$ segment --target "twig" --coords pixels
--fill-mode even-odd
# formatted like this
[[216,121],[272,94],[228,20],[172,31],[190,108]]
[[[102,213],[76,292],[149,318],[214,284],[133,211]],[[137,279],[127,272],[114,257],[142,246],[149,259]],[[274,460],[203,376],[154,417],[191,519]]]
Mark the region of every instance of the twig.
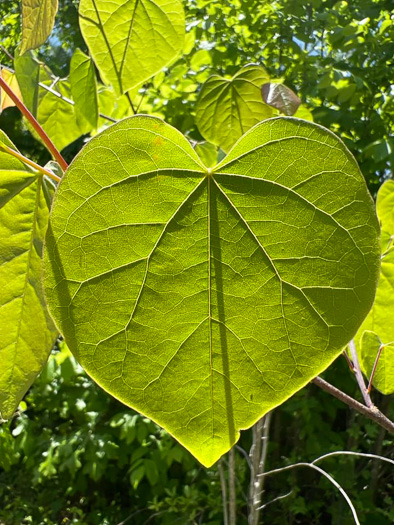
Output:
[[355,376],[361,392],[366,406],[370,408],[374,407],[371,399],[366,387],[361,369],[358,358],[358,356],[354,340],[349,341],[349,346],[353,363]]
[[283,495],[281,495],[269,501],[258,508],[257,510],[261,510],[268,506],[269,505],[275,502],[286,498],[290,496],[293,492],[293,490],[292,490],[287,493]]
[[32,167],[36,170],[49,177],[55,181],[60,183],[61,178],[56,175],[51,171],[44,168],[37,164],[33,161],[27,158],[18,152],[7,146],[3,144],[0,144],[0,149],[9,154],[15,157],[22,162]]
[[249,501],[249,514],[248,521],[250,525],[257,525],[259,521],[259,517],[261,506],[262,494],[264,490],[264,478],[262,475],[265,468],[268,449],[268,444],[269,434],[272,412],[268,412],[259,422],[256,423],[253,435],[253,443],[251,451],[253,468],[251,470],[250,492]]
[[131,99],[129,92],[127,92],[125,93],[130,105],[134,115],[135,114],[137,113],[137,112]]
[[351,371],[354,372],[354,367],[353,363],[350,359],[348,355],[346,350],[344,350],[342,354],[345,358]]
[[369,381],[367,389],[367,393],[369,394],[371,392],[372,384],[375,373],[381,354],[383,349],[385,345],[381,344],[383,345],[380,345],[373,367]]
[[10,60],[14,61],[14,58],[8,50],[2,45],[0,45],[0,48],[3,52]]
[[19,98],[8,85],[0,75],[0,86],[7,94],[13,101],[18,108],[31,124],[42,140],[59,164],[64,172],[68,166],[66,162],[52,141],[35,118],[32,114]]
[[229,473],[229,525],[236,525],[236,487],[235,478],[235,452],[234,447],[229,451],[229,465],[228,469]]
[[301,463],[298,463],[280,468],[263,473],[261,476],[266,476],[274,474],[301,467],[305,467],[313,469],[317,471],[328,479],[340,492],[348,504],[353,516],[356,525],[361,525],[355,508],[352,503],[347,493],[337,481],[329,474],[324,470],[312,463],[299,462]]
[[[66,97],[51,87],[41,82],[38,83],[39,86],[52,94],[65,102],[73,106],[76,104],[73,100]],[[99,113],[99,117],[100,117],[116,124],[117,120],[113,118],[102,113]],[[0,64],[0,68],[2,68],[6,69],[12,73],[16,72],[11,68],[7,66]]]
[[346,394],[321,378],[317,377],[311,381],[313,383],[325,391],[329,393],[346,404],[360,413],[366,416],[391,433],[394,434],[394,422],[387,418],[376,406],[368,407],[359,402]]
[[377,459],[390,463],[394,465],[394,460],[392,460],[383,456],[378,455],[374,454],[364,453],[349,451],[335,451],[323,455],[319,457],[311,462],[313,464],[317,463],[317,462],[332,456],[341,455],[348,455],[364,457],[373,459]]

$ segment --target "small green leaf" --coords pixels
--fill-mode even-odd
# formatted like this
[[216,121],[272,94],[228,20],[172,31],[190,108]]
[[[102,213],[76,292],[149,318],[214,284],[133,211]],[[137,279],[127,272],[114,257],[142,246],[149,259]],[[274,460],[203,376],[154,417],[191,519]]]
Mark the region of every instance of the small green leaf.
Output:
[[208,141],[217,145],[226,152],[231,148],[242,135],[260,121],[272,117],[273,110],[262,101],[261,92],[261,86],[269,80],[268,75],[263,67],[253,65],[244,67],[233,78],[226,78],[215,75],[209,78],[203,86],[197,103],[196,114],[196,124],[203,137]]
[[[39,93],[39,101],[37,119],[40,124],[59,150],[61,150],[68,145],[81,136],[85,132],[78,125],[76,118],[74,107],[66,101],[41,87]],[[71,93],[69,81],[63,80],[56,83],[56,91],[66,98],[71,98]],[[43,83],[50,85],[51,81],[43,81]]]
[[18,50],[16,50],[14,62],[15,72],[24,103],[34,116],[37,116],[39,86],[40,68],[39,63],[35,58],[32,52],[25,53],[24,55],[20,56]]
[[87,132],[97,128],[99,112],[98,109],[98,98],[96,77],[94,65],[90,57],[86,55],[78,48],[74,53],[71,60],[70,71],[70,79],[71,91],[75,105],[75,110],[77,122],[80,128]]
[[279,405],[328,366],[356,332],[372,304],[379,270],[378,226],[374,206],[356,162],[341,141],[322,127],[298,119],[279,118],[259,123],[242,138],[218,166],[207,169],[189,143],[178,131],[155,117],[134,116],[116,124],[91,140],[71,164],[57,190],[46,240],[45,269],[45,289],[51,311],[72,352],[89,374],[108,392],[164,427],[205,465],[211,465],[237,441],[240,429],[251,427],[266,412]]
[[283,84],[270,82],[271,83],[265,83],[261,88],[262,98],[266,104],[278,110],[286,116],[291,116],[295,114],[301,104],[301,99],[289,88]]
[[201,142],[195,145],[195,149],[203,163],[207,167],[212,167],[216,165],[218,161],[218,147],[211,143],[207,142]]
[[[365,331],[374,333],[383,344],[392,344],[394,340],[394,324],[393,320],[394,304],[394,180],[388,180],[380,188],[377,199],[377,211],[381,224],[381,271],[374,304],[369,314],[360,328],[355,338],[355,342],[360,354],[360,362],[364,373],[370,378],[373,365],[379,346],[373,345],[369,336],[367,340],[361,340]],[[392,356],[392,346],[384,348],[385,357],[380,359],[377,367],[373,384],[384,394],[394,393],[394,360]]]
[[370,378],[376,359],[380,349],[381,351],[373,379],[373,386],[386,395],[394,393],[394,341],[384,345],[378,335],[373,332],[367,330],[363,332],[360,342],[361,352],[364,370],[367,371],[367,377]]
[[[8,419],[12,416],[23,396],[45,364],[56,337],[57,332],[47,311],[44,299],[41,280],[43,241],[48,221],[49,211],[47,199],[44,194],[45,183],[42,177],[29,170],[15,158],[0,152],[0,326],[6,328],[0,332],[0,418]],[[1,133],[0,141],[15,149],[14,145]]]
[[20,52],[21,55],[27,51],[38,47],[44,43],[51,34],[54,24],[55,18],[58,8],[58,0],[22,0],[22,40]]
[[176,57],[183,49],[185,29],[185,21],[183,8],[181,0],[114,0],[110,3],[106,0],[81,0],[79,11],[81,32],[103,80],[109,85],[113,85],[118,94],[122,94],[153,76]]

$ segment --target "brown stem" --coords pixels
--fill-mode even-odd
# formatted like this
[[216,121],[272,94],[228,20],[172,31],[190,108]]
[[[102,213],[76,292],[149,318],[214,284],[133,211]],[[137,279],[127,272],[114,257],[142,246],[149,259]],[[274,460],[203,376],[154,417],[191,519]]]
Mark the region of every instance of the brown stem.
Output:
[[394,434],[394,422],[387,418],[376,406],[368,407],[359,402],[346,394],[321,378],[317,377],[311,381],[319,387],[332,395],[349,406],[370,419],[393,434]]
[[66,170],[68,166],[66,162],[56,147],[35,118],[32,114],[19,98],[8,85],[0,75],[0,86],[7,94],[13,101],[18,108],[31,124],[35,130],[41,138],[48,149],[64,171]]
[[371,391],[373,380],[376,370],[382,351],[384,347],[384,345],[380,345],[377,355],[375,360],[367,389],[367,391],[368,395]]

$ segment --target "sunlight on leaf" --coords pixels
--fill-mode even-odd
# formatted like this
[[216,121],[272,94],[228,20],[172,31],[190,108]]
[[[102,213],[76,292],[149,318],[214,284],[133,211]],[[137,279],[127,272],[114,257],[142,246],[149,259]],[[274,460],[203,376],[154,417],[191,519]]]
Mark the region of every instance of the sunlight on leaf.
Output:
[[72,56],[70,68],[70,81],[71,91],[75,105],[75,110],[78,126],[86,132],[97,128],[98,120],[98,98],[96,76],[94,65],[90,57],[86,55],[78,48]]
[[81,32],[103,80],[109,85],[113,85],[118,94],[122,94],[153,76],[176,57],[183,50],[185,30],[185,21],[183,8],[181,0],[114,0],[110,3],[106,0],[81,0],[79,10]]
[[[28,170],[20,161],[0,151],[0,326],[8,328],[0,331],[0,418],[8,419],[12,416],[22,398],[44,365],[52,348],[57,332],[47,312],[41,283],[43,242],[49,214],[50,192],[42,177]],[[4,134],[0,133],[0,142],[15,149],[15,147]]]
[[43,44],[50,35],[54,26],[55,17],[58,9],[58,0],[22,0],[22,40],[20,52],[22,56],[26,51],[37,48]]
[[269,80],[269,76],[263,67],[251,65],[243,68],[231,78],[225,78],[217,75],[211,76],[203,86],[196,106],[196,124],[203,137],[208,141],[219,146],[223,151],[227,152],[243,134],[259,122],[273,116],[273,110],[263,102],[261,95],[261,86]]
[[355,160],[340,140],[322,127],[293,118],[278,118],[260,123],[242,137],[224,160],[213,169],[206,168],[183,134],[155,117],[136,116],[115,124],[89,142],[68,169],[56,194],[46,241],[45,266],[45,288],[50,309],[71,351],[89,374],[108,392],[164,427],[205,465],[210,466],[237,441],[240,429],[247,428],[322,372],[339,354],[355,333],[372,304],[379,270],[378,224],[373,203]]
[[[374,304],[369,314],[358,331],[355,342],[360,353],[360,360],[363,371],[369,379],[380,344],[374,343],[371,336],[363,338],[364,331],[372,332],[384,345],[394,342],[394,324],[393,320],[394,304],[394,180],[388,180],[380,188],[377,199],[377,211],[381,224],[381,271]],[[375,373],[373,385],[386,395],[394,392],[394,371],[393,346],[384,348]]]

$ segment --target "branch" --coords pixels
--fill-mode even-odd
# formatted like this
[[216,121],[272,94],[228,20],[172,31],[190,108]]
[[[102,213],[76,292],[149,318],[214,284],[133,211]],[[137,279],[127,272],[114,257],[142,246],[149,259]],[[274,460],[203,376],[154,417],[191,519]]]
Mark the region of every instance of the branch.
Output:
[[313,469],[317,471],[328,479],[340,492],[348,504],[353,516],[356,525],[361,525],[355,508],[352,503],[348,495],[338,482],[330,475],[326,471],[315,465],[315,463],[319,458],[310,463],[302,462],[276,469],[262,474],[262,476],[267,476],[276,473],[284,472],[285,471],[300,467],[307,467]]
[[54,144],[38,122],[32,114],[19,98],[8,85],[0,75],[0,86],[7,94],[13,101],[18,108],[31,124],[35,130],[41,138],[48,149],[64,171],[66,170],[68,166],[66,162]]
[[322,389],[335,397],[360,413],[366,416],[391,433],[394,434],[394,422],[387,418],[376,406],[368,407],[360,403],[356,400],[346,394],[321,378],[317,377],[311,381],[313,383]]

